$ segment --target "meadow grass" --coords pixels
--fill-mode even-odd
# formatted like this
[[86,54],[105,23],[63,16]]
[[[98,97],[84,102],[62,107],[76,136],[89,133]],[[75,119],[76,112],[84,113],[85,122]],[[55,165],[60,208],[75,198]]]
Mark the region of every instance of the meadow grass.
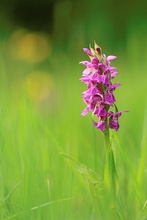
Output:
[[[83,117],[79,116],[84,107],[80,93],[86,88],[79,82],[83,68],[77,64],[80,60],[76,57],[71,60],[64,52],[60,53],[56,52],[48,62],[52,65],[44,67],[49,69],[49,75],[51,76],[52,84],[51,95],[49,94],[43,102],[30,95],[32,94],[28,88],[28,78],[30,73],[36,71],[36,66],[31,66],[19,61],[11,61],[9,57],[5,58],[1,52],[0,67],[0,116],[1,120],[0,127],[0,220],[12,219],[19,220],[44,220],[48,219],[53,220],[59,219],[68,220],[92,220],[96,219],[91,200],[89,194],[87,185],[84,179],[78,172],[74,170],[71,164],[62,157],[61,152],[74,158],[93,170],[101,176],[103,172],[105,153],[103,135],[93,127],[90,115]],[[142,67],[142,71],[143,77],[139,77],[141,65],[135,61],[131,63],[127,59],[127,54],[125,59],[121,53],[118,62],[116,60],[120,74],[116,77],[124,85],[117,92],[118,106],[122,109],[128,109],[129,113],[123,115],[120,119],[120,123],[121,127],[118,133],[114,135],[114,148],[117,172],[118,172],[121,193],[120,210],[122,214],[122,219],[147,219],[146,212],[146,207],[147,191],[146,184],[147,180],[146,139],[147,124],[146,113],[146,83],[147,77],[145,73],[146,66]],[[107,202],[106,200],[104,206],[106,216],[100,219],[107,219]]]

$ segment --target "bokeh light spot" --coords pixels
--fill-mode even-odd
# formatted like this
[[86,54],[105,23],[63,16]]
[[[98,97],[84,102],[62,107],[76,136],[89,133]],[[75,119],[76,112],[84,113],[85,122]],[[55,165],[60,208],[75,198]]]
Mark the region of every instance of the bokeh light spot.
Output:
[[32,99],[34,101],[40,101],[44,100],[48,98],[52,92],[54,86],[53,79],[49,73],[44,71],[35,71],[37,72],[32,72],[27,78],[26,84],[27,86],[27,92],[31,100]]
[[51,46],[51,42],[49,40],[49,36],[47,39],[47,36],[43,34],[39,33],[30,33],[24,30],[17,30],[19,31],[15,31],[11,36],[9,42],[9,49],[12,57],[15,59],[29,61],[27,62],[34,63],[41,62],[48,58],[48,56],[50,56],[52,48]]

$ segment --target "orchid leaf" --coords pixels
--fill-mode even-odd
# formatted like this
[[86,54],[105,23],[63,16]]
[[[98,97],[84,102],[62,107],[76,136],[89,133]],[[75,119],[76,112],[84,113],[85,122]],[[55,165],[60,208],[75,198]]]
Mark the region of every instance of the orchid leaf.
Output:
[[118,190],[118,179],[116,170],[115,165],[114,157],[112,147],[110,147],[107,152],[105,164],[104,177],[104,182],[105,188],[108,194],[109,193],[110,193],[114,195],[114,198],[117,194]]
[[101,178],[92,170],[85,165],[74,159],[62,153],[60,154],[66,159],[70,161],[75,169],[86,178],[87,182],[91,184],[97,185],[101,180]]
[[85,165],[74,159],[64,154],[61,154],[63,157],[70,161],[74,168],[81,174],[85,177],[87,183],[89,188],[90,194],[94,209],[98,217],[101,211],[104,211],[103,203],[104,195],[104,190],[103,181],[101,177],[100,177],[92,170]]

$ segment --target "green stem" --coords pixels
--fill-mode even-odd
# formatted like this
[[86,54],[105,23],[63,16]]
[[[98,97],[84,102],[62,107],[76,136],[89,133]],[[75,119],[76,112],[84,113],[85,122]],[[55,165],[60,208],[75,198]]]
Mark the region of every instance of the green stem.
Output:
[[105,142],[106,152],[107,152],[110,147],[110,140],[109,127],[104,133]]
[[109,150],[110,146],[110,135],[108,123],[108,118],[106,121],[106,130],[104,132],[105,144],[106,152]]
[[116,196],[118,189],[118,182],[116,169],[115,164],[113,150],[111,144],[110,138],[109,127],[107,124],[107,120],[106,123],[106,129],[104,133],[105,142],[106,150],[105,169],[104,167],[104,180],[106,189],[108,194]]

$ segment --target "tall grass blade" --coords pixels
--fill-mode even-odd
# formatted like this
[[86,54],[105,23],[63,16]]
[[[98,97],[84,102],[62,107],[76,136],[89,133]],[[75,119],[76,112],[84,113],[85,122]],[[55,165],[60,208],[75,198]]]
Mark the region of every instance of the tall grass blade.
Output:
[[44,207],[54,204],[67,201],[70,200],[74,199],[72,198],[64,198],[66,199],[61,199],[53,201],[52,201],[45,203],[41,204],[31,208],[32,209],[24,209],[24,210],[17,213],[13,215],[11,215],[7,217],[2,219],[2,220],[6,220],[13,219],[24,213],[30,212]]
[[22,181],[18,182],[8,194],[3,200],[0,204],[0,207],[4,205],[6,202],[7,204],[7,202],[13,193],[20,184],[21,182]]
[[134,185],[136,194],[141,203],[143,204],[141,193],[139,189],[140,188],[139,185],[137,178],[137,177],[134,172],[128,157],[125,152],[116,134],[117,133],[113,133],[115,139],[117,143],[117,145],[119,148],[125,163],[126,163],[127,166],[131,175]]
[[141,154],[139,164],[137,178],[139,184],[141,187],[141,185],[143,181],[144,174],[146,161],[147,157],[147,109],[145,113],[144,122],[142,136]]

